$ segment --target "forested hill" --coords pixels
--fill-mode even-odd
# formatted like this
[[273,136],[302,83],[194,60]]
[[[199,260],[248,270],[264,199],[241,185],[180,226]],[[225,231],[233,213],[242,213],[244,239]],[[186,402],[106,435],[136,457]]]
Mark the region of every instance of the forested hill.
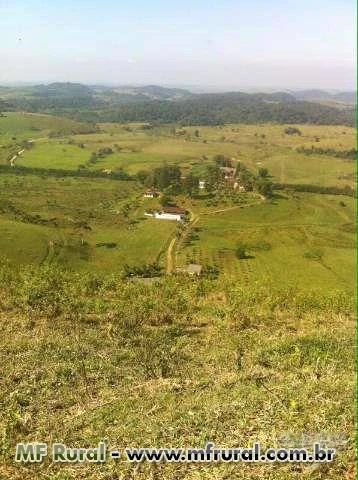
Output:
[[264,123],[268,122],[285,123],[339,124],[354,125],[354,108],[349,106],[337,108],[333,105],[328,105],[297,99],[297,95],[285,92],[267,93],[250,93],[239,92],[194,94],[187,90],[155,86],[133,87],[118,87],[90,86],[68,83],[54,83],[49,85],[40,85],[23,88],[0,89],[0,111],[15,110],[50,113],[72,117],[82,121],[111,122],[179,123],[189,125],[214,125],[226,123]]
[[91,96],[93,93],[92,89],[88,86],[76,83],[64,83],[59,82],[46,85],[37,85],[33,87],[33,91],[32,95],[36,97],[45,97],[43,98],[52,97],[64,97],[68,98],[75,97]]
[[[290,99],[287,101],[269,100],[258,95],[238,94],[224,94],[222,95],[200,95],[194,96],[189,99],[175,102],[171,101],[147,101],[124,103],[115,107],[111,106],[104,108],[83,110],[72,114],[73,118],[83,121],[108,122],[139,122],[162,123],[179,123],[185,125],[217,125],[227,123],[265,123],[269,122],[282,123],[308,123],[326,125],[340,124],[354,126],[354,109],[341,109],[316,103],[295,101]],[[69,114],[69,111],[59,110],[58,114]]]

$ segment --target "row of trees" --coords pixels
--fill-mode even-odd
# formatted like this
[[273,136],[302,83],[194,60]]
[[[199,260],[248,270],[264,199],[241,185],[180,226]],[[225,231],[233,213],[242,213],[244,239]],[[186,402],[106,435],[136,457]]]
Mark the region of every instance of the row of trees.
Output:
[[309,184],[298,184],[278,183],[274,183],[273,188],[277,190],[291,190],[299,192],[317,193],[321,194],[340,195],[344,195],[354,197],[356,197],[357,194],[355,189],[348,185],[343,187],[333,186],[325,186]]
[[110,175],[100,171],[93,170],[89,170],[84,168],[80,168],[77,170],[53,169],[28,167],[18,166],[11,167],[10,165],[0,165],[0,173],[9,173],[11,174],[18,173],[22,175],[38,175],[42,177],[50,176],[59,178],[64,177],[72,177],[105,178],[115,180],[134,180],[134,177],[132,177],[127,173],[120,169],[115,171]]
[[306,155],[325,155],[332,156],[336,158],[350,159],[355,160],[357,157],[357,150],[354,148],[347,150],[338,150],[331,148],[325,148],[312,146],[309,148],[301,146],[296,149],[297,153],[302,153]]

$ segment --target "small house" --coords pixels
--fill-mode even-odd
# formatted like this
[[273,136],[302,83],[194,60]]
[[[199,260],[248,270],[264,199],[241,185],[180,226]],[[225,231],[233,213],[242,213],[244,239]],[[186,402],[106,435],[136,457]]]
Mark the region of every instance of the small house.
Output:
[[201,190],[205,189],[205,181],[203,180],[199,180],[199,189]]

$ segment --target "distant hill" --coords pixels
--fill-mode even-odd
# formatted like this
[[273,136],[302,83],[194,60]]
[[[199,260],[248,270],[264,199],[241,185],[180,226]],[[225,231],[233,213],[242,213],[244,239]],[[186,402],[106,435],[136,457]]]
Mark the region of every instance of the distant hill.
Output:
[[171,88],[154,85],[150,85],[146,86],[131,86],[105,87],[97,86],[93,87],[93,92],[97,95],[104,95],[107,99],[111,98],[115,101],[119,102],[148,100],[178,100],[191,97],[192,93],[188,90],[177,88]]
[[301,100],[319,102],[339,102],[349,104],[355,104],[356,100],[356,93],[352,91],[338,92],[332,93],[324,90],[316,89],[311,90],[293,91],[289,93],[294,96],[297,100]]
[[355,104],[356,102],[356,92],[341,92],[336,94],[335,94],[332,96],[334,100],[339,101],[344,103]]
[[38,85],[33,87],[32,95],[36,97],[76,97],[89,96],[93,93],[90,87],[82,84],[76,83],[66,83],[59,82],[46,85]]
[[122,86],[118,87],[96,86],[89,86],[77,83],[64,82],[59,82],[46,85],[36,85],[27,90],[27,96],[38,98],[54,98],[58,99],[63,98],[74,98],[91,97],[96,100],[99,104],[101,100],[105,102],[123,103],[135,101],[156,100],[178,100],[188,98],[192,95],[190,91],[177,88],[169,88],[155,85],[141,86]]
[[153,85],[147,85],[149,86],[137,87],[134,90],[134,91],[142,94],[154,99],[177,99],[189,97],[193,94],[188,90],[176,88],[170,88]]
[[265,93],[257,93],[235,92],[228,92],[224,93],[205,93],[193,95],[191,99],[203,102],[208,102],[212,104],[250,104],[258,102],[277,103],[293,103],[297,102],[296,98],[291,94],[285,92]]

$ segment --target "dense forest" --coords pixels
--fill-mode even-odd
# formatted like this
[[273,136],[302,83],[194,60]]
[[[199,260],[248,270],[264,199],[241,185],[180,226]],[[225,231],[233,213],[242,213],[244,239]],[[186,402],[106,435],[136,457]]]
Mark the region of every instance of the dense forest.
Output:
[[159,101],[125,104],[114,109],[102,110],[94,112],[79,112],[74,117],[80,120],[130,122],[179,123],[185,125],[217,125],[227,123],[264,123],[268,122],[287,123],[339,124],[354,125],[354,117],[353,110],[339,110],[335,108],[307,102],[282,102],[270,103],[256,99],[227,98],[214,96],[201,96],[192,99],[179,102]]
[[131,122],[176,123],[187,125],[218,125],[226,123],[307,123],[329,125],[339,124],[354,125],[354,111],[352,107],[339,108],[312,102],[298,100],[294,95],[284,92],[270,93],[250,93],[236,92],[209,94],[193,94],[185,90],[153,86],[122,89],[106,87],[90,87],[79,84],[57,83],[56,84],[35,86],[25,91],[14,89],[0,91],[0,111],[13,110],[48,113],[67,116],[81,121],[102,122]]

